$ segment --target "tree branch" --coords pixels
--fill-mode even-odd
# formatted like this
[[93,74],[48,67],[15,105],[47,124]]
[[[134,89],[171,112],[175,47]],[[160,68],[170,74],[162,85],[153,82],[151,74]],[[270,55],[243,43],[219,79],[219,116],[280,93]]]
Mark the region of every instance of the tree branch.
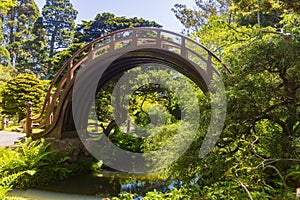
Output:
[[287,33],[275,31],[269,30],[263,30],[260,32],[265,33],[277,34],[283,36],[283,38],[287,41],[291,41],[292,40],[292,36],[291,33]]
[[253,200],[252,196],[248,189],[247,188],[240,180],[236,180],[237,183],[240,184],[247,193],[250,199]]
[[251,34],[244,32],[238,30],[227,23],[223,21],[220,22],[226,25],[226,26],[238,33],[246,35],[250,37],[253,36]]

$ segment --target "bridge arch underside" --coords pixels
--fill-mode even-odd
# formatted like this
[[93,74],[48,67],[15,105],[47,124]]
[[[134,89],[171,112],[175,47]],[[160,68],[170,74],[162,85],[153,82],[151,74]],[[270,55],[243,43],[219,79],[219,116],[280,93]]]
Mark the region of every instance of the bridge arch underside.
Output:
[[[80,69],[69,88],[67,88],[66,94],[63,98],[63,105],[59,115],[59,119],[56,124],[52,124],[52,128],[48,129],[48,133],[44,137],[49,137],[64,138],[72,136],[76,136],[76,129],[74,121],[73,112],[78,112],[87,118],[91,107],[94,102],[90,99],[86,99],[84,98],[90,95],[89,93],[91,85],[95,85],[95,80],[98,80],[96,91],[98,91],[109,81],[113,79],[120,78],[124,73],[126,71],[145,64],[150,63],[158,64],[172,68],[192,80],[204,93],[208,92],[208,86],[213,76],[206,73],[208,72],[197,65],[185,59],[181,56],[175,53],[165,50],[153,48],[140,48],[125,52],[123,51],[116,51],[104,57],[100,57],[95,59]],[[72,107],[72,97],[74,88],[79,86],[80,96],[82,100],[81,106],[77,108]],[[81,129],[87,127],[87,121],[86,124],[81,124]],[[75,80],[76,82],[74,87]]]

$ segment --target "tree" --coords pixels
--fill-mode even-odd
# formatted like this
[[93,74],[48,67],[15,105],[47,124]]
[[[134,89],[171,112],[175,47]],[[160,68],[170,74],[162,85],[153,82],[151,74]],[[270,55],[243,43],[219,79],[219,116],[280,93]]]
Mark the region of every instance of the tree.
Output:
[[[43,22],[44,26],[46,30],[49,42],[48,51],[49,49],[49,59],[51,60],[55,54],[59,49],[66,48],[70,45],[73,39],[73,33],[75,26],[75,21],[78,12],[73,8],[73,6],[69,0],[47,0],[45,5],[42,10]],[[48,65],[48,76],[50,73],[51,67],[51,63],[49,60]]]
[[[53,66],[51,69],[50,74],[53,75],[62,67],[69,58],[71,58],[74,53],[84,47],[87,44],[82,43],[79,43],[73,42],[68,48],[62,51],[56,53],[51,61]],[[75,61],[76,63],[76,60]]]
[[27,69],[29,69],[38,76],[47,75],[46,64],[48,58],[47,43],[46,31],[43,25],[42,18],[43,17],[38,17],[33,25],[31,32],[35,36],[25,41],[24,40],[23,47],[24,51],[26,51],[26,59],[23,65],[25,65]]
[[[197,9],[191,9],[186,6],[187,5],[181,4],[175,4],[173,9],[172,10],[174,13],[177,19],[185,26],[186,30],[185,29],[186,32],[193,31],[197,31],[201,25],[206,23],[207,19],[212,15],[225,15],[227,12],[231,4],[231,0],[195,0],[196,6],[197,4]],[[231,15],[229,12],[228,20],[230,21]]]
[[33,110],[36,111],[40,109],[42,104],[45,92],[45,87],[41,80],[30,74],[19,74],[18,76],[12,79],[7,82],[2,93],[2,102],[1,106],[3,110],[1,114],[12,116],[17,114],[19,121],[26,117],[26,105],[30,100],[33,104]]
[[6,15],[9,10],[13,8],[16,4],[15,0],[10,0],[6,1],[1,1],[0,4],[0,42],[2,45],[0,47],[0,65],[2,64],[6,64],[10,61],[10,57],[9,52],[4,46],[3,44],[4,42],[4,37],[2,29],[2,25],[4,16]]
[[3,31],[5,35],[6,43],[7,44],[12,44],[15,42],[22,41],[20,40],[26,38],[26,39],[30,38],[29,33],[30,35],[30,28],[34,23],[37,18],[40,14],[37,6],[33,0],[27,1],[29,0],[17,0],[17,5],[8,11],[7,15],[4,17],[4,21],[5,27]]
[[277,1],[269,0],[258,0],[260,1],[254,0],[234,0],[233,2],[235,3],[236,7],[237,7],[245,11],[248,11],[259,8],[258,7],[258,6],[262,8],[264,10],[268,10],[270,11],[274,9],[278,9],[283,10],[287,9],[293,11],[291,12],[299,13],[300,9],[300,5],[299,1],[289,0],[281,0]]
[[45,39],[45,32],[41,26],[37,26],[42,22],[39,20],[40,14],[37,6],[33,0],[17,0],[16,6],[12,9],[3,17],[4,21],[3,31],[5,38],[3,45],[9,50],[11,58],[11,62],[15,68],[16,67],[19,72],[24,72],[28,70],[33,71],[38,74],[41,69],[42,60],[45,55],[42,50],[46,42]]
[[[249,197],[256,199],[271,199],[275,198],[286,199],[299,184],[299,177],[298,173],[300,160],[299,154],[300,118],[300,89],[299,56],[297,56],[300,46],[298,41],[287,41],[278,34],[269,33],[257,34],[258,29],[250,30],[253,28],[239,27],[229,28],[228,26],[216,23],[211,25],[205,36],[204,31],[198,34],[209,44],[209,42],[220,49],[220,53],[234,74],[223,74],[227,97],[227,116],[223,132],[216,146],[208,156],[202,159],[198,157],[200,148],[209,125],[210,113],[210,104],[209,100],[200,101],[201,113],[200,129],[197,138],[186,153],[179,158],[167,171],[167,176],[173,176],[188,183],[196,178],[198,179],[197,183],[199,188],[205,188],[197,193],[203,198],[228,199],[243,199]],[[212,32],[221,39],[216,42],[214,36],[209,40]],[[247,188],[248,194],[244,191],[243,186]],[[229,41],[222,41],[227,37]],[[225,55],[221,50],[225,50]]]
[[207,24],[207,20],[212,16],[222,16],[226,20],[228,24],[237,23],[242,26],[254,25],[258,25],[260,27],[268,27],[270,26],[275,28],[280,29],[284,28],[280,22],[283,17],[282,15],[286,13],[299,13],[299,3],[294,1],[286,0],[275,1],[271,0],[203,0],[195,0],[197,7],[194,9],[189,8],[183,4],[176,4],[172,10],[179,21],[185,26],[186,32],[199,30],[201,26]]
[[103,13],[101,14],[97,14],[97,15],[93,20],[89,21],[84,21],[80,24],[77,26],[75,36],[78,40],[77,42],[88,43],[97,38],[105,35],[112,32],[123,29],[127,28],[142,27],[156,27],[160,28],[162,26],[153,21],[146,20],[142,18],[132,17],[134,18],[127,18],[123,16],[119,17],[111,13]]
[[[113,120],[113,111],[114,105],[121,105],[118,109],[123,110],[127,109],[132,120],[134,120],[135,124],[141,126],[146,126],[151,122],[150,115],[151,109],[156,106],[162,106],[168,114],[168,119],[166,119],[166,123],[173,123],[173,122],[181,119],[180,111],[180,107],[178,99],[174,93],[175,88],[180,86],[176,85],[182,78],[179,76],[182,74],[177,73],[173,70],[154,65],[147,67],[137,67],[124,73],[126,78],[126,86],[123,85],[119,88],[121,96],[115,97],[116,104],[112,105],[112,95],[113,91],[116,87],[116,83],[118,82],[118,78],[114,78],[104,85],[104,87],[99,90],[96,97],[95,108],[99,121],[106,122]],[[168,83],[170,88],[166,88],[165,86],[158,84],[154,84],[159,80],[164,83]],[[135,91],[129,95],[124,95],[122,94],[129,90]],[[117,113],[120,114],[118,118],[125,120],[126,116],[121,116],[121,113]],[[174,77],[170,83],[170,74],[173,74]],[[137,86],[137,83],[144,83],[144,86]],[[130,105],[123,103],[128,101]]]

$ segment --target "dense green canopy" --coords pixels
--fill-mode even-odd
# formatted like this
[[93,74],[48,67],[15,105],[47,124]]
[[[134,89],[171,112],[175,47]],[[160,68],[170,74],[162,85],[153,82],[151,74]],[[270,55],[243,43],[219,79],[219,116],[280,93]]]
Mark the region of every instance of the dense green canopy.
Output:
[[42,81],[37,78],[33,75],[29,74],[19,74],[18,76],[8,81],[5,86],[1,94],[2,98],[2,102],[1,106],[3,110],[2,113],[8,116],[12,116],[17,114],[19,118],[19,121],[26,117],[27,107],[27,102],[32,102],[33,106],[35,112],[40,110],[45,94],[45,86]]

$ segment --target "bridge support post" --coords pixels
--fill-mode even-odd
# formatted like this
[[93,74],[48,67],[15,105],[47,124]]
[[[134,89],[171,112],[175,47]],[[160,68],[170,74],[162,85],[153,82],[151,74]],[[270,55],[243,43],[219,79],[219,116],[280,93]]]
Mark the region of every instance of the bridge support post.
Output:
[[52,105],[52,95],[54,94],[51,90],[50,95],[48,101],[49,102],[48,105],[46,112],[47,117],[46,120],[46,127],[50,125],[52,123],[53,119],[53,112],[49,111],[50,109],[49,110],[49,105]]
[[32,102],[28,102],[27,105],[27,110],[26,123],[26,127],[25,131],[26,133],[26,137],[30,137],[32,134]]

